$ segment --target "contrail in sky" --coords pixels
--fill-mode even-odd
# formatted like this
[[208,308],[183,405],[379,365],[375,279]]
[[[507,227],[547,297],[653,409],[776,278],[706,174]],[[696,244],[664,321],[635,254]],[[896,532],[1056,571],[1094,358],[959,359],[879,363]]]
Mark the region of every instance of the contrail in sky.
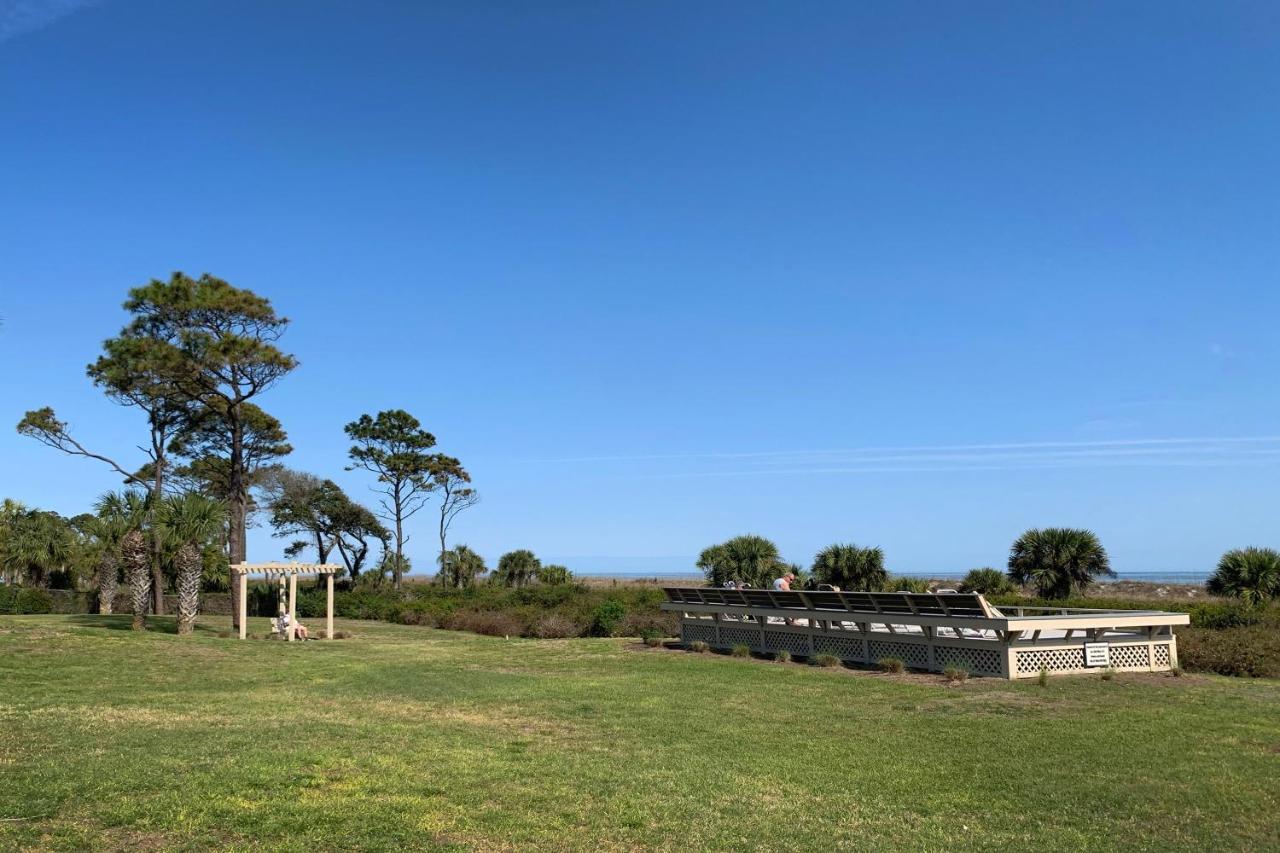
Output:
[[1261,449],[1249,450],[1248,445],[1280,444],[1280,436],[1250,436],[1244,437],[1149,438],[1145,439],[961,444],[945,445],[870,446],[862,448],[654,454],[610,455],[524,460],[539,463],[571,463],[688,460],[764,459],[812,456],[861,456],[869,454],[908,454],[957,452],[988,455],[990,451],[1039,451],[1064,455],[1074,451],[1110,449],[1109,455],[1145,455],[1157,453],[1218,452],[1228,451],[1265,452]]

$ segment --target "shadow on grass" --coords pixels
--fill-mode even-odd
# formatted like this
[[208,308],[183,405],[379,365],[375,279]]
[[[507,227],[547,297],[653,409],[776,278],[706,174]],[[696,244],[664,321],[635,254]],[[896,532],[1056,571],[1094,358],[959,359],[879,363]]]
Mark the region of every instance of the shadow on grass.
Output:
[[[69,617],[69,623],[75,626],[120,631],[132,631],[132,616],[128,614],[116,615],[77,614]],[[177,634],[177,622],[175,616],[152,616],[147,617],[145,630],[152,633]],[[194,628],[194,636],[216,636],[219,632],[228,630],[228,626],[219,627],[198,622]]]

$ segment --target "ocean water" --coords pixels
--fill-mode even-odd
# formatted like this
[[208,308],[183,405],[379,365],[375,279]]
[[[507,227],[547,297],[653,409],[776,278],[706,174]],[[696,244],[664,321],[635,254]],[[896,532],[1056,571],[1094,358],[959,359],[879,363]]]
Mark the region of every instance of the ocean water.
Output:
[[[1164,571],[1119,571],[1114,579],[1103,579],[1103,583],[1110,581],[1132,581],[1154,583],[1183,584],[1203,584],[1210,576],[1210,572]],[[627,579],[655,578],[660,579],[688,579],[697,577],[699,573],[694,569],[677,571],[667,570],[649,570],[629,568],[612,570],[585,571],[581,574],[588,577]],[[960,579],[964,573],[904,571],[893,573],[900,576],[929,579]]]

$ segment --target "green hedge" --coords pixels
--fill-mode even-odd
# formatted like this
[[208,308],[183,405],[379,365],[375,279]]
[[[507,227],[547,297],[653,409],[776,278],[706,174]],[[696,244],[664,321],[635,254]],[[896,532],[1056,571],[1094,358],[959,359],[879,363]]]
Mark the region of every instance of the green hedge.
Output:
[[11,586],[1,586],[0,591],[0,613],[19,614],[45,614],[55,612],[54,597],[49,591],[43,589]]
[[1223,629],[1185,628],[1177,630],[1179,664],[1185,669],[1234,676],[1280,678],[1280,633],[1274,626],[1255,625]]
[[1006,606],[1035,606],[1126,610],[1162,610],[1190,614],[1192,626],[1218,630],[1255,625],[1269,624],[1280,627],[1280,607],[1259,608],[1232,601],[1198,601],[1171,599],[1144,600],[1121,598],[1088,598],[1080,597],[1061,600],[1052,600],[1011,595],[988,596],[988,601],[997,607]]
[[[639,637],[643,631],[674,635],[677,621],[658,607],[664,597],[659,588],[628,586],[597,588],[578,584],[538,585],[517,589],[483,585],[460,590],[413,584],[401,591],[361,589],[335,592],[335,615],[342,618],[369,619],[409,624],[451,627],[483,622],[482,614],[502,614],[505,627],[524,636],[537,636],[545,631],[547,617],[555,617],[563,632],[575,636],[609,634]],[[325,616],[325,590],[307,589],[298,591],[298,617],[313,620]]]

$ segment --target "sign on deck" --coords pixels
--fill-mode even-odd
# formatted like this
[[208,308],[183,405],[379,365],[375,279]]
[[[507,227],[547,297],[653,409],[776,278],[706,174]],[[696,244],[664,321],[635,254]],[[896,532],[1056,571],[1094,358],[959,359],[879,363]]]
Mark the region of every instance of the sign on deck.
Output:
[[1110,666],[1110,656],[1109,654],[1110,644],[1106,642],[1084,643],[1085,663],[1085,667],[1105,667]]

